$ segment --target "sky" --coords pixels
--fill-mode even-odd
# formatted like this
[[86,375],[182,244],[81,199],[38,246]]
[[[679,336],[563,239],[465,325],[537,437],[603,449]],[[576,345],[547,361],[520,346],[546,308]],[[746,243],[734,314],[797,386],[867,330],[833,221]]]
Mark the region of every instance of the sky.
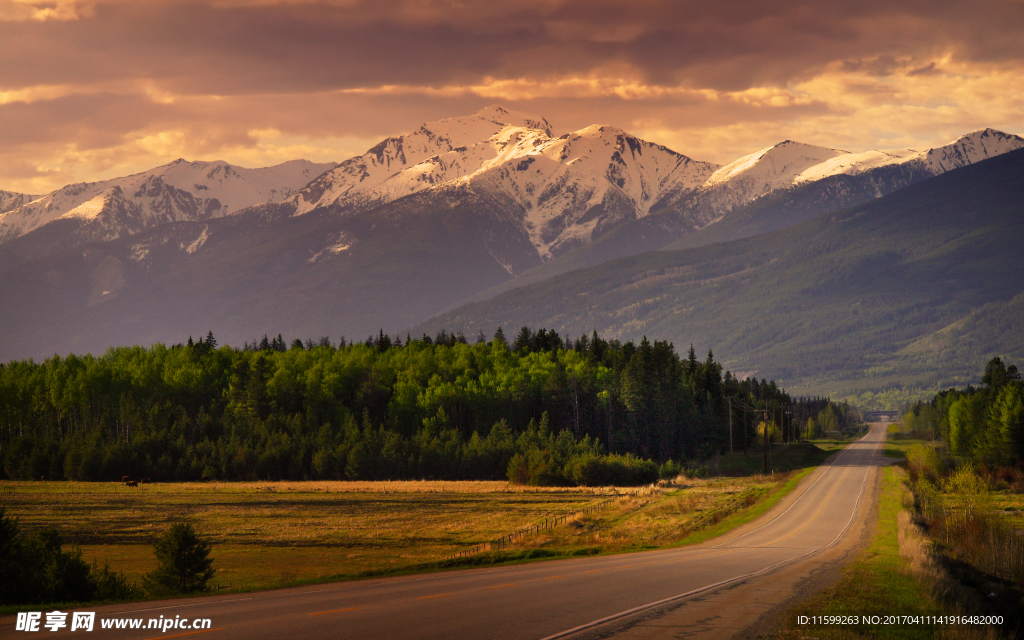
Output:
[[40,195],[72,182],[93,181],[134,173],[175,160],[222,160],[252,168],[297,159],[340,161],[363,152],[384,137],[413,130],[426,121],[467,114],[493,104],[546,118],[559,134],[594,124],[613,125],[699,160],[723,163],[787,139],[854,151],[881,148],[929,148],[985,126],[1024,135],[1024,0],[627,0],[319,0],[0,0],[0,189]]

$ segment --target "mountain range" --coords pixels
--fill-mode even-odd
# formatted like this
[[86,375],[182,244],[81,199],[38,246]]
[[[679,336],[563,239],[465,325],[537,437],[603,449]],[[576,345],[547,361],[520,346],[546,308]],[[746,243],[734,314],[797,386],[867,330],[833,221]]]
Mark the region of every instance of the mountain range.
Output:
[[[785,141],[723,165],[695,160],[611,126],[596,125],[558,136],[545,120],[491,106],[472,115],[426,123],[413,132],[383,140],[365,153],[337,164],[297,160],[262,169],[247,169],[222,162],[174,162],[139,174],[96,183],[70,185],[42,197],[0,191],[0,317],[6,330],[0,340],[0,359],[43,356],[58,351],[100,351],[112,344],[173,342],[211,330],[232,345],[265,334],[362,337],[378,330],[402,331],[441,312],[546,282],[572,271],[619,263],[612,260],[655,250],[685,251],[784,230],[892,194],[1024,147],[1024,138],[988,129],[971,132],[940,148],[855,152]],[[593,322],[623,340],[639,337],[640,326]],[[461,317],[459,329],[494,331],[462,313],[421,324],[422,328]],[[724,357],[751,370],[765,370],[739,352]],[[560,317],[582,312],[575,298],[565,300]],[[509,328],[518,315],[486,316]],[[549,316],[550,326],[572,327]],[[690,341],[713,340],[696,332]]]

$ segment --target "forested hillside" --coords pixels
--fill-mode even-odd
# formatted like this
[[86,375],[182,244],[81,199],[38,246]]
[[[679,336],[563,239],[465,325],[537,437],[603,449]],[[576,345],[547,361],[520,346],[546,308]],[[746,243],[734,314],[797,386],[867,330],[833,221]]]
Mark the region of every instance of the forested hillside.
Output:
[[680,343],[712,344],[728,368],[778,380],[799,393],[840,396],[890,389],[907,389],[920,397],[950,386],[967,384],[993,355],[1024,357],[1024,335],[1019,328],[1024,279],[1024,263],[1019,256],[1024,237],[1024,151],[1016,151],[912,185],[875,201],[767,234],[678,251],[653,251],[555,277],[447,312],[415,327],[416,331],[450,330],[476,332],[478,327],[534,325],[574,334],[594,330],[623,341],[655,334]]
[[[333,346],[328,338],[287,344],[280,337],[236,349],[218,345],[212,335],[185,345],[112,348],[100,357],[74,355],[0,365],[0,452],[7,477],[96,480],[147,477],[160,480],[321,478],[340,479],[460,478],[503,479],[539,484],[592,484],[649,482],[659,475],[656,463],[706,458],[729,447],[729,402],[759,412],[769,408],[782,424],[769,421],[768,432],[789,440],[801,434],[807,418],[821,414],[836,429],[848,420],[848,410],[820,399],[797,402],[772,382],[736,379],[708,354],[700,361],[692,349],[682,359],[669,342],[641,340],[638,344],[602,339],[596,334],[571,341],[551,331],[523,329],[508,342],[500,329],[489,342],[481,335],[473,345],[460,336],[441,333],[434,338],[394,339],[382,333],[361,343]],[[743,449],[755,441],[759,420],[734,413],[734,448]]]

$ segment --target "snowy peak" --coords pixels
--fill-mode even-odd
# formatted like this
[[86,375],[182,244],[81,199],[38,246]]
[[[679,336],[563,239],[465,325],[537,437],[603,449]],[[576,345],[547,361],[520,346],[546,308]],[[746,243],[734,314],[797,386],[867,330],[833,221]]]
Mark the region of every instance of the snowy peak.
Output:
[[716,169],[715,165],[694,161],[665,147],[647,142],[614,127],[594,125],[555,139],[536,137],[527,144],[521,144],[508,157],[491,163],[465,179],[474,191],[509,208],[510,213],[522,217],[524,227],[541,256],[547,258],[567,249],[593,240],[599,233],[620,223],[647,216],[655,203],[697,188]]
[[40,197],[41,196],[6,191],[0,190],[0,214],[16,209]]
[[592,239],[602,228],[647,215],[654,204],[699,187],[718,166],[694,161],[663,146],[644,141],[614,126],[594,125],[553,139],[548,121],[493,106],[466,116],[431,122],[410,133],[387,138],[361,156],[349,160],[314,181],[293,199],[296,216],[318,208],[335,207],[347,213],[368,210],[410,195],[435,189],[445,199],[453,189],[469,189],[520,221],[542,257]]
[[921,154],[920,159],[935,175],[971,164],[1024,147],[1024,138],[987,128],[963,135],[947,145],[929,150]]
[[267,202],[279,202],[289,197],[321,173],[334,167],[334,163],[314,163],[303,160],[295,160],[271,167],[250,169],[234,166],[222,161],[208,162],[190,162],[180,159],[142,173],[100,182],[71,184],[44,196],[21,202],[0,213],[0,242],[22,235],[73,212],[70,218],[97,220],[100,213],[92,211],[102,202],[113,203],[125,199],[124,206],[117,205],[118,215],[104,220],[120,220],[119,215],[140,215],[142,219],[130,222],[126,220],[108,230],[114,236],[170,221],[202,219],[232,214],[246,207]]
[[704,186],[710,188],[723,183],[741,181],[748,182],[753,190],[763,194],[792,184],[795,178],[808,169],[834,158],[849,154],[845,151],[811,145],[788,140],[740,158],[723,166],[713,174]]
[[[462,152],[472,147],[474,156],[494,158],[498,151],[492,141],[500,144],[504,130],[527,130],[550,136],[550,124],[545,120],[510,111],[493,105],[470,115],[425,123],[413,132],[385,139],[362,155],[349,159],[311,183],[291,200],[296,204],[296,214],[303,214],[316,208],[332,206],[368,207],[433,186],[439,176],[435,172],[436,166],[418,166],[424,163],[437,164],[433,159],[452,152]],[[380,186],[385,182],[412,167],[417,167],[411,175],[421,176],[402,186]],[[459,177],[466,172],[456,175],[444,170],[444,176]],[[434,176],[434,183],[426,176]]]
[[835,175],[858,175],[877,168],[905,163],[920,155],[920,152],[912,149],[894,149],[890,150],[875,150],[857,153],[850,153],[837,156],[805,170],[792,181],[794,185],[820,180]]
[[550,123],[545,119],[532,116],[518,112],[508,110],[500,106],[492,105],[480,110],[472,115],[496,123],[543,131],[549,136],[552,135],[552,129]]
[[962,167],[1024,147],[1024,138],[987,128],[963,135],[947,145],[922,151],[911,149],[876,150],[843,155],[809,168],[797,177],[793,184],[807,183],[840,174],[857,175],[883,167],[904,165],[931,175],[938,175],[947,171]]

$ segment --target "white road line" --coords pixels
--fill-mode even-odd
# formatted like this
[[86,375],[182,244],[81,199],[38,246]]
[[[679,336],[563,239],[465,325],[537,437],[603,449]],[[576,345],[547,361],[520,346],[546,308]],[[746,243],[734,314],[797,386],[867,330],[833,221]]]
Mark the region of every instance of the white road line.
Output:
[[853,522],[862,499],[867,480],[872,470],[879,467],[868,466],[865,471],[856,502],[846,525],[840,533],[828,545],[814,549],[804,554],[769,566],[762,569],[698,588],[681,594],[636,607],[548,636],[541,640],[553,640],[565,637],[634,614],[717,588],[728,584],[760,575],[782,566],[792,563],[833,547],[847,533]]
[[[810,491],[813,487],[833,469],[835,465],[843,455],[851,451],[851,449],[845,449],[835,456],[833,461],[828,463],[827,468],[805,489],[801,493],[788,508],[770,521],[741,535],[711,547],[712,548],[719,548],[748,536],[772,524],[782,517],[797,505]],[[865,434],[858,443],[869,434]]]

